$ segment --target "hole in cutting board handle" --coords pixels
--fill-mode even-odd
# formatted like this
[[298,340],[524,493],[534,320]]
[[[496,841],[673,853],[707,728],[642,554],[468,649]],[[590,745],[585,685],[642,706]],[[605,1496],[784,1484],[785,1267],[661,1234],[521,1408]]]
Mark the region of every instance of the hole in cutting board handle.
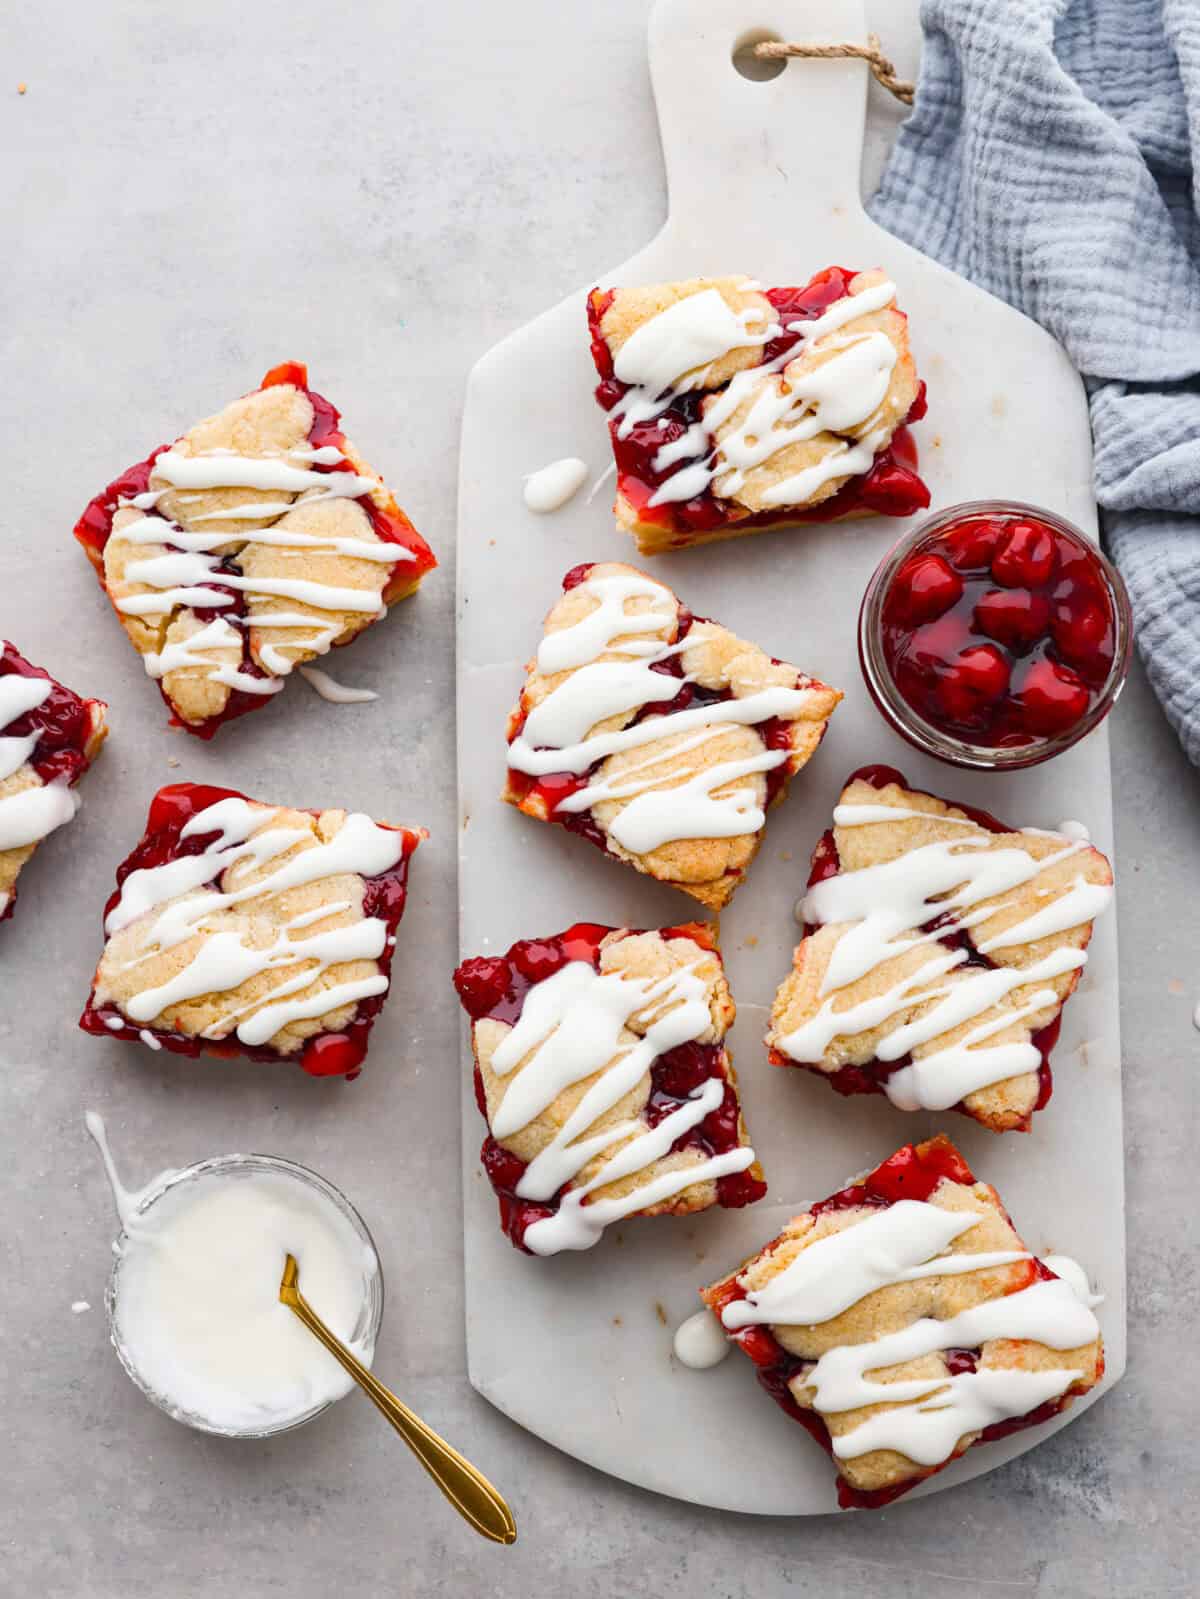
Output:
[[763,42],[781,42],[779,35],[765,29],[755,29],[742,34],[735,43],[731,55],[732,63],[737,72],[746,79],[757,82],[766,82],[774,79],[786,69],[787,58],[760,58],[754,54],[754,47]]

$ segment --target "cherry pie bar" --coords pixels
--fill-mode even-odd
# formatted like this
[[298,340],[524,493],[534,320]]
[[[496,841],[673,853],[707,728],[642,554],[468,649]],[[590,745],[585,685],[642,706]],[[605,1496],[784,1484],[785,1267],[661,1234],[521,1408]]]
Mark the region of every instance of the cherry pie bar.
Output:
[[427,833],[335,809],[313,811],[266,805],[228,789],[185,783],[162,788],[153,800],[144,837],[117,871],[117,888],[105,907],[106,942],[79,1026],[95,1036],[142,1042],[189,1056],[204,1053],[296,1062],[311,1075],[356,1077],[366,1054],[370,1031],[387,995],[396,931],[404,910],[409,858]]
[[10,916],[15,906],[17,878],[42,838],[74,818],[80,801],[72,789],[98,752],[107,734],[105,702],[80,697],[23,657],[9,641],[0,641],[0,921]]
[[829,1452],[838,1470],[838,1500],[843,1509],[885,1506],[943,1468],[970,1447],[1049,1420],[1098,1383],[1105,1367],[1098,1321],[1073,1285],[1027,1252],[993,1186],[977,1181],[952,1143],[940,1136],[900,1150],[873,1172],[792,1219],[779,1235],[733,1273],[700,1292],[731,1338],[751,1358],[765,1390]]
[[1105,856],[1078,838],[1036,829],[1012,830],[982,811],[912,790],[893,768],[870,767],[852,775],[833,813],[834,827],[819,840],[801,912],[805,926],[791,972],[776,994],[767,1040],[774,1064],[803,1066],[824,1075],[840,1094],[882,1092],[902,1110],[959,1110],[995,1131],[1025,1130],[1051,1095],[1050,1053],[1058,1037],[1062,1007],[1079,982],[1095,919],[1112,899],[1112,872]]
[[741,277],[699,278],[670,284],[592,291],[587,305],[592,354],[600,379],[595,395],[609,418],[617,475],[615,519],[648,555],[800,523],[878,515],[904,517],[930,504],[908,425],[925,414],[925,391],[910,353],[906,316],[895,307],[896,288],[881,271],[854,272],[831,266],[801,288],[763,288]]
[[579,566],[567,574],[508,726],[508,776],[503,798],[533,818],[565,825],[610,855],[718,910],[729,901],[759,847],[767,808],[783,797],[790,779],[811,757],[842,694],[710,621],[695,617],[664,584],[625,564],[609,563]]
[[467,959],[454,974],[455,987],[471,1021],[477,1105],[489,1125],[481,1160],[499,1200],[501,1228],[516,1247],[539,1256],[590,1248],[609,1224],[635,1216],[688,1214],[715,1206],[741,1208],[767,1192],[742,1119],[732,1063],[723,1041],[736,1013],[711,927],[696,923],[647,932],[581,923],[555,937],[517,942],[503,957]]
[[267,373],[262,385],[124,473],[91,502],[74,529],[149,675],[156,680],[176,724],[207,740],[224,722],[265,705],[295,667],[349,641],[415,589],[436,563],[432,552],[341,431],[338,410],[308,387],[305,366],[288,362]]

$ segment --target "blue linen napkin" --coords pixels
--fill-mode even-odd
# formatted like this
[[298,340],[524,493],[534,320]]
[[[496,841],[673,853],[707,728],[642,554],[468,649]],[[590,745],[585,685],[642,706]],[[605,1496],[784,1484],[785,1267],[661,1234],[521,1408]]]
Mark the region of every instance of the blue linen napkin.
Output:
[[886,229],[1040,321],[1063,345],[1088,386],[1095,446],[1095,484],[1105,540],[1130,589],[1139,645],[1151,682],[1191,761],[1200,766],[1200,216],[1200,7],[1195,0],[923,0],[924,51],[917,95],[870,210]]

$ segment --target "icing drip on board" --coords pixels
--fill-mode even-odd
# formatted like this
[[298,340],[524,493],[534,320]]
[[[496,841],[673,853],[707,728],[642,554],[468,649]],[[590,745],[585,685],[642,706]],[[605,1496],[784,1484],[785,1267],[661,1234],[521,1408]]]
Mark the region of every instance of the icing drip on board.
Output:
[[374,691],[343,684],[322,669],[302,664],[298,669],[300,674],[323,700],[337,704],[355,704],[372,702],[380,696]]
[[[920,1013],[889,1032],[873,1046],[876,1059],[888,1063],[914,1057],[883,1079],[884,1092],[899,1108],[945,1110],[978,1090],[1039,1069],[1042,1054],[1030,1039],[991,1039],[1060,1004],[1052,982],[1085,966],[1085,950],[1062,946],[1023,966],[973,966],[967,947],[946,947],[946,937],[969,931],[1012,905],[1003,899],[1057,865],[1088,850],[1082,839],[1027,830],[1029,837],[1058,839],[1062,847],[1039,859],[1019,845],[1020,833],[1003,847],[989,847],[989,835],[973,821],[874,803],[836,807],[834,825],[843,828],[916,818],[950,822],[972,830],[963,836],[922,845],[886,862],[827,877],[811,886],[797,910],[798,919],[809,925],[844,927],[829,957],[816,1014],[772,1041],[784,1056],[803,1064],[820,1064],[834,1040],[874,1030],[920,1005]],[[1111,902],[1112,888],[1077,875],[1066,890],[991,936],[971,941],[979,956],[1018,947],[1089,924]],[[847,1005],[841,992],[897,957],[922,946],[936,950],[928,960],[884,990]],[[955,1041],[931,1049],[937,1040],[977,1018],[980,1023]],[[1003,1005],[1008,995],[1021,990],[1017,1005]]]
[[732,1346],[717,1318],[708,1310],[701,1310],[685,1320],[676,1330],[673,1340],[673,1352],[676,1359],[689,1369],[700,1370],[708,1369],[718,1364],[730,1353]]
[[[577,622],[547,634],[538,649],[537,668],[544,676],[571,673],[530,711],[507,752],[511,768],[534,777],[560,772],[583,774],[608,758],[653,745],[656,752],[610,779],[601,774],[557,802],[558,811],[577,815],[608,799],[628,800],[607,829],[621,846],[640,855],[672,840],[737,836],[759,831],[766,820],[756,789],[743,787],[721,796],[712,792],[742,778],[771,771],[788,761],[789,749],[765,749],[753,756],[681,769],[672,764],[667,789],[658,787],[668,776],[662,765],[704,745],[728,727],[753,727],[774,718],[796,718],[814,698],[811,689],[771,686],[753,693],[644,718],[612,731],[591,732],[601,722],[673,700],[690,680],[656,669],[688,649],[694,640],[668,642],[661,636],[675,628],[678,608],[671,591],[641,574],[588,577],[573,590],[597,601],[595,608]],[[628,601],[649,601],[648,609],[627,615]]]
[[570,501],[586,481],[589,471],[586,461],[575,457],[568,457],[551,463],[526,477],[524,481],[523,496],[527,508],[539,514],[546,514],[559,509]]
[[[594,1127],[639,1085],[658,1056],[710,1033],[709,987],[689,966],[661,979],[631,977],[618,972],[600,973],[586,961],[572,961],[528,991],[519,1017],[492,1054],[491,1069],[504,1084],[504,1095],[491,1118],[492,1136],[509,1140],[536,1120],[569,1088],[595,1078],[549,1143],[527,1164],[516,1190],[521,1199],[547,1201],[559,1195],[558,1210],[525,1229],[524,1246],[537,1255],[590,1248],[610,1223],[668,1199],[694,1185],[746,1170],[755,1160],[753,1149],[743,1146],[646,1176],[683,1136],[724,1103],[726,1079],[708,1078],[695,1094],[652,1126],[639,1119],[623,1119],[596,1132]],[[597,1191],[630,1177],[646,1178],[620,1197],[596,1197]],[[607,1155],[596,1174],[571,1187],[587,1165]],[[628,1035],[629,1022],[640,1014],[643,1036]]]
[[[829,1439],[836,1458],[850,1460],[879,1449],[894,1450],[917,1464],[932,1468],[948,1460],[966,1435],[1026,1414],[1063,1395],[1085,1373],[1070,1367],[1034,1370],[975,1362],[969,1370],[946,1369],[933,1376],[881,1381],[881,1371],[948,1350],[978,1350],[993,1340],[1029,1340],[1056,1351],[1078,1350],[1097,1341],[1101,1331],[1090,1308],[1066,1280],[1040,1279],[1026,1287],[980,1302],[942,1320],[926,1317],[851,1345],[833,1345],[792,1379],[813,1394],[813,1407],[824,1418],[879,1405],[885,1407]],[[944,1250],[983,1219],[979,1214],[947,1209],[921,1201],[901,1200],[807,1246],[763,1287],[724,1305],[721,1322],[731,1332],[757,1325],[819,1327],[878,1290],[926,1277],[963,1274],[1032,1259],[1019,1251],[943,1254]]]

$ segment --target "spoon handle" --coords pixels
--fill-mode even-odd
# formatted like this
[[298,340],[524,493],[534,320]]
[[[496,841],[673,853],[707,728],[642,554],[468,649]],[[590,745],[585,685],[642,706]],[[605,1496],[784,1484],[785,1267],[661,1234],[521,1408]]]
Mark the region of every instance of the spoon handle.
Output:
[[516,1540],[515,1522],[507,1503],[487,1478],[385,1387],[324,1324],[297,1290],[289,1306],[363,1390],[407,1444],[423,1467],[458,1511],[482,1536],[499,1543],[510,1544]]

